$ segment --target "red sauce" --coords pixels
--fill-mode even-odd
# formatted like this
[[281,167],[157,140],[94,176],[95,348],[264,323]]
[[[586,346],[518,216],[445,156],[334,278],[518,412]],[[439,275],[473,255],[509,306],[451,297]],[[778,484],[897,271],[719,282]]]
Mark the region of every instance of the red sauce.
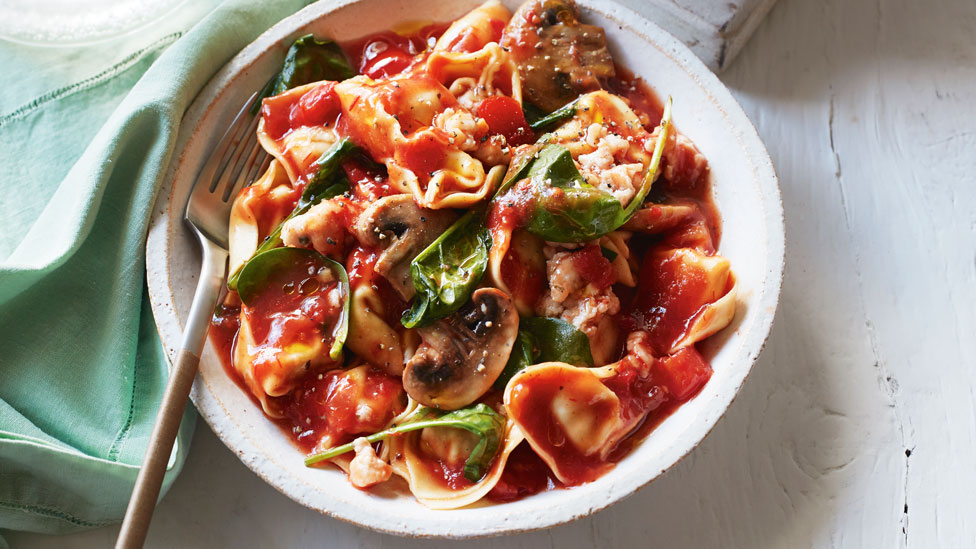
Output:
[[439,36],[446,30],[450,23],[436,23],[425,26],[412,34],[401,34],[391,31],[385,31],[341,44],[352,65],[359,68],[359,73],[376,79],[400,73],[413,63],[416,56],[432,48]]
[[552,474],[548,466],[532,449],[527,442],[523,442],[515,448],[509,457],[501,477],[496,485],[485,497],[489,500],[502,503],[519,500],[525,497],[561,486],[559,482]]
[[[253,298],[249,306],[243,307],[244,316],[248,319],[256,343],[280,348],[293,343],[310,344],[316,338],[320,338],[331,346],[332,336],[332,326],[325,326],[333,319],[338,317],[329,298],[330,291],[337,286],[337,281],[323,283],[319,277],[328,272],[328,268],[314,257],[303,257],[300,261],[283,269],[276,270],[269,276],[267,286]],[[254,362],[256,368],[263,367],[263,361],[257,357]]]
[[463,30],[449,43],[445,45],[446,51],[457,52],[471,52],[479,50],[485,44],[491,42],[498,42],[501,38],[502,34],[507,22],[492,18],[489,20],[490,32],[489,36],[482,36],[477,27],[469,27]]
[[[635,357],[627,357],[618,365],[616,375],[602,380],[603,384],[615,394],[620,404],[619,410],[606,400],[590,403],[589,411],[594,412],[593,424],[616,421],[620,429],[627,429],[625,436],[601,459],[599,454],[584,455],[567,437],[558,419],[553,416],[551,404],[558,394],[573,384],[580,372],[552,371],[523,380],[512,388],[513,399],[509,404],[512,414],[518,417],[523,430],[557,465],[561,476],[570,486],[593,481],[601,476],[618,461],[627,455],[633,447],[680,404],[698,392],[711,375],[711,369],[693,346],[647,365]],[[539,491],[544,478],[538,471],[519,471],[517,464],[494,496],[500,501],[506,501]]]
[[596,289],[603,289],[608,287],[616,282],[616,272],[611,268],[611,263],[603,254],[599,245],[591,244],[580,249],[574,252],[570,255],[570,259],[577,272],[581,275],[586,282],[593,285]]
[[[331,438],[331,445],[348,442],[354,435],[380,431],[398,414],[405,408],[406,398],[400,380],[377,369],[369,368],[363,376],[361,370],[333,370],[322,374],[306,376],[284,403],[284,425],[293,432],[300,447],[306,452],[311,452],[327,433]],[[369,413],[356,413],[360,406],[369,407]]]
[[253,213],[257,222],[259,234],[259,240],[263,240],[293,210],[302,192],[301,188],[296,187],[289,190],[281,189],[276,190],[273,196],[265,192],[265,188],[253,185],[243,189],[241,195],[241,204]]
[[279,139],[294,128],[305,126],[316,126],[333,124],[340,113],[341,109],[338,98],[334,90],[336,82],[325,82],[302,94],[286,92],[263,100],[261,109],[265,124],[265,130],[272,139]]
[[[517,184],[508,190],[502,199],[492,203],[487,217],[486,224],[496,245],[509,237],[518,228],[526,223],[535,206],[534,200],[528,181]],[[519,257],[517,248],[509,242],[509,252],[503,256],[500,266],[500,273],[503,281],[515,298],[533,307],[542,296],[545,289],[546,279],[545,267],[537,268],[528,259]]]
[[[558,466],[561,478],[571,486],[593,481],[607,471],[611,466],[594,455],[587,456],[569,440],[558,419],[553,416],[551,406],[554,399],[574,384],[584,373],[561,370],[548,372],[545,377],[539,376],[521,381],[510,387],[512,398],[508,404],[511,415],[519,418],[520,426],[527,437],[531,437]],[[593,416],[593,423],[598,424],[612,421],[617,412],[612,401],[602,400],[594,403],[589,403],[589,411]]]
[[[405,408],[406,398],[400,380],[370,367],[362,378],[351,378],[349,370],[337,369],[320,373],[311,372],[303,378],[293,392],[286,396],[269,399],[274,407],[285,416],[275,421],[285,432],[289,433],[303,452],[310,453],[324,436],[329,435],[334,444],[347,442],[356,434],[377,432]],[[227,374],[256,405],[260,404],[234,369],[231,360],[239,323],[239,307],[218,306],[211,325],[210,338],[217,350]],[[364,418],[356,414],[356,407],[362,403],[367,404],[373,413]]]
[[343,163],[342,167],[351,183],[354,198],[360,202],[371,203],[381,198],[396,193],[390,186],[388,176],[381,167],[368,167],[362,162],[354,160]]
[[453,465],[438,459],[433,459],[428,456],[418,460],[427,470],[432,479],[440,482],[442,486],[456,491],[465,489],[475,485],[464,476],[464,462]]
[[399,146],[396,151],[396,158],[403,166],[412,171],[423,181],[428,179],[444,166],[449,145],[449,136],[444,132],[435,128],[419,132]]
[[666,355],[673,345],[684,336],[691,322],[707,303],[707,282],[704,271],[687,267],[680,257],[665,250],[653,249],[645,255],[641,266],[636,297],[630,309],[630,314],[635,320],[636,328],[646,330],[650,336],[652,345],[659,356]]
[[544,269],[535,269],[527,262],[518,257],[517,251],[512,250],[502,258],[500,266],[500,273],[504,283],[515,297],[533,308],[542,296],[546,282],[545,278],[546,274]]
[[230,366],[230,359],[232,355],[233,347],[240,325],[240,306],[217,305],[212,319],[209,334],[211,342],[215,347],[230,377],[236,380],[245,393],[250,393]]
[[350,285],[353,290],[362,285],[372,286],[379,295],[384,305],[383,317],[386,323],[395,329],[402,326],[400,318],[408,306],[385,278],[377,273],[374,268],[380,252],[367,249],[358,245],[348,256],[345,265],[350,281]]
[[607,90],[614,94],[625,98],[635,112],[645,114],[647,118],[646,130],[652,132],[659,123],[663,115],[664,105],[642,79],[623,67],[615,65],[616,76],[606,80],[605,85]]
[[509,232],[523,226],[527,223],[535,208],[535,199],[529,180],[523,180],[507,190],[499,200],[492,202],[486,223],[488,228],[493,232],[498,231],[504,231]]

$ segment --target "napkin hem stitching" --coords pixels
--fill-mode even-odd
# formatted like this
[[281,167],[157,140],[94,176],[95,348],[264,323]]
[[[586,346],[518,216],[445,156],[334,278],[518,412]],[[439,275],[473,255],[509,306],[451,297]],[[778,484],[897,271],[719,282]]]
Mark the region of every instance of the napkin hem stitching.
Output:
[[148,46],[129,55],[114,65],[93,76],[42,95],[9,113],[0,117],[0,127],[29,114],[45,104],[62,98],[77,92],[86,90],[129,69],[146,55],[160,48],[170,45],[182,36],[183,32],[175,32],[161,38]]
[[130,404],[126,420],[109,449],[108,459],[112,461],[118,461],[122,446],[129,436],[133,422],[138,381],[137,365],[132,369],[133,375],[133,381],[131,387],[130,400]]
[[51,518],[59,519],[70,523],[79,526],[91,528],[104,526],[116,523],[118,520],[107,520],[107,519],[92,521],[81,519],[57,508],[34,504],[20,504],[3,501],[0,501],[0,507],[4,507]]

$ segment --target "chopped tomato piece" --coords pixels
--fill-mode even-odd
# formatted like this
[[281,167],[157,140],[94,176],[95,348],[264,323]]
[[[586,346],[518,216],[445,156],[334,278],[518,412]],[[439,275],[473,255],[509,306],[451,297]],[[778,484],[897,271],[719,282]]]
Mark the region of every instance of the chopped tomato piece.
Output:
[[597,245],[589,245],[572,254],[572,258],[573,264],[581,275],[587,282],[600,289],[608,287],[616,282],[616,277],[609,260],[601,253],[601,248]]
[[341,107],[334,91],[335,82],[325,82],[301,95],[296,101],[294,93],[287,92],[263,100],[261,109],[265,124],[265,132],[274,139],[278,139],[296,127],[324,125],[333,122],[340,112]]
[[681,349],[672,355],[660,358],[655,362],[655,369],[661,382],[668,390],[674,398],[680,401],[686,400],[695,394],[708,380],[712,373],[711,367],[694,347],[690,346]]
[[292,108],[290,115],[292,127],[301,126],[311,126],[322,125],[333,120],[339,114],[341,107],[334,89],[336,83],[330,81],[317,86],[301,96],[296,107]]
[[360,68],[361,73],[373,79],[383,78],[400,73],[409,66],[414,58],[410,52],[412,44],[408,38],[394,33],[384,33],[364,46]]
[[494,96],[486,99],[477,106],[477,115],[485,120],[489,127],[490,133],[503,135],[510,145],[519,145],[533,142],[535,138],[534,133],[529,127],[519,102],[510,97],[500,96]]
[[396,152],[397,160],[417,175],[424,182],[444,165],[448,145],[447,140],[436,131],[427,131],[416,135],[402,144]]

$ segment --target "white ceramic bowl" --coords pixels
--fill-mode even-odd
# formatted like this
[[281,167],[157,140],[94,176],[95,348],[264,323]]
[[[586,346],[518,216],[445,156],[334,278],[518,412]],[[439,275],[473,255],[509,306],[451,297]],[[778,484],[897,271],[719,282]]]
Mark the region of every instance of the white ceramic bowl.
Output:
[[[739,299],[734,323],[709,341],[714,374],[698,396],[681,406],[610,472],[590,485],[538,494],[516,502],[445,511],[428,510],[406,493],[371,494],[353,488],[339,470],[305,468],[300,451],[228,377],[212,347],[206,347],[191,397],[201,414],[227,446],[260,477],[297,502],[328,515],[373,529],[398,535],[466,538],[524,531],[561,524],[605,508],[651,482],[698,445],[728,408],[759,354],[768,335],[779,296],[784,260],[784,235],[781,200],[774,170],[764,147],[746,116],[721,82],[682,44],[652,23],[607,0],[579,0],[585,21],[605,27],[614,59],[643,78],[662,97],[673,96],[675,125],[695,142],[711,164],[714,197],[724,219],[720,253],[729,258],[739,280]],[[384,30],[401,21],[451,21],[478,4],[478,0],[448,0],[422,3],[409,0],[349,0],[317,3],[278,23],[235,57],[204,88],[184,118],[174,160],[153,213],[147,248],[148,283],[159,334],[171,358],[175,358],[199,269],[199,249],[182,221],[182,212],[193,181],[209,150],[247,96],[260,87],[277,69],[292,39],[309,32],[343,41]],[[518,0],[505,1],[514,10]]]

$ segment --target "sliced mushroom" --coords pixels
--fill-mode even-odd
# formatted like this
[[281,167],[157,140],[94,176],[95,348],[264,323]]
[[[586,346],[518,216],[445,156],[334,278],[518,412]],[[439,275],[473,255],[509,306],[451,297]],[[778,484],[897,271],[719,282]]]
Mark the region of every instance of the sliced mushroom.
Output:
[[471,301],[450,317],[418,330],[423,342],[411,359],[407,362],[403,375],[403,387],[413,399],[427,406],[448,410],[458,409],[473,402],[485,393],[499,376],[507,361],[517,334],[519,320],[517,310],[508,295],[496,288],[482,288],[474,292]]
[[580,23],[577,5],[571,0],[535,0],[524,3],[512,18],[503,35],[501,45],[510,49],[518,65],[526,100],[547,111],[554,111],[584,93],[602,88],[598,79],[615,76],[614,62],[607,48],[604,30],[600,27]]
[[363,246],[383,249],[374,266],[375,271],[387,279],[404,300],[410,300],[416,292],[410,274],[410,262],[455,221],[457,216],[449,210],[428,210],[417,205],[409,193],[385,197],[368,207],[358,218],[354,227],[354,234]]

